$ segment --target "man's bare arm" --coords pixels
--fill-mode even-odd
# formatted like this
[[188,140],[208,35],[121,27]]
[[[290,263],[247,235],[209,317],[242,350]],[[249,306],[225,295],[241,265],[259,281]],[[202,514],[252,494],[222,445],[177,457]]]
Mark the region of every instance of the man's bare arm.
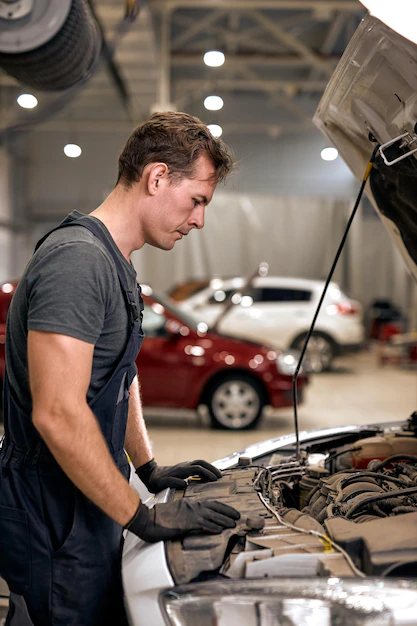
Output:
[[30,385],[33,404],[33,423],[51,452],[66,474],[81,491],[112,518],[121,525],[127,524],[136,512],[140,500],[138,494],[130,486],[113,461],[97,421],[86,400],[91,374],[94,345],[65,335],[40,331],[28,331],[28,360]]
[[137,468],[151,460],[153,456],[149,438],[143,416],[138,378],[136,375],[130,387],[129,408],[129,415],[127,425],[125,441],[125,447],[135,468]]

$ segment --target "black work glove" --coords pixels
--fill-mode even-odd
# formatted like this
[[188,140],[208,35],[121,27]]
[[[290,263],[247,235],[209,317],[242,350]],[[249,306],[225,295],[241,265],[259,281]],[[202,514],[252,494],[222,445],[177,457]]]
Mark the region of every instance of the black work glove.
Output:
[[215,500],[191,501],[185,498],[181,500],[158,504],[150,509],[141,502],[131,521],[125,527],[142,539],[150,543],[169,540],[182,537],[192,531],[201,531],[219,535],[225,528],[235,528],[236,522],[240,517],[240,513],[231,507]]
[[185,489],[187,485],[184,479],[193,476],[199,476],[204,481],[215,481],[222,476],[221,472],[212,465],[203,460],[196,460],[190,463],[188,462],[181,463],[174,466],[159,467],[153,459],[136,469],[136,473],[151,493],[157,493],[166,488]]

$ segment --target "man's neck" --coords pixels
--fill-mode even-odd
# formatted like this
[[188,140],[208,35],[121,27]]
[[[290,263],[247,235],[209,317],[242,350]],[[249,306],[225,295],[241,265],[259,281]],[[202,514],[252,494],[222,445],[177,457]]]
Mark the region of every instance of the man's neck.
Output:
[[137,242],[134,240],[135,232],[132,228],[133,211],[133,207],[130,206],[131,200],[128,193],[116,187],[100,206],[89,214],[100,220],[105,225],[123,256],[130,262],[130,257],[133,250],[141,248],[143,244],[138,246]]

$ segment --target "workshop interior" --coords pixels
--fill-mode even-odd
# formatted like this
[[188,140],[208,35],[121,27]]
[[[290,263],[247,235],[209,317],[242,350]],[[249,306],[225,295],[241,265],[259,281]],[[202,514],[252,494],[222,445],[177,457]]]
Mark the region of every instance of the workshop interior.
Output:
[[[145,337],[136,361],[143,411],[154,457],[163,467],[198,458],[214,464],[223,475],[212,483],[189,477],[185,488],[167,488],[153,494],[133,471],[130,482],[149,509],[171,502],[197,504],[212,498],[239,512],[237,524],[216,534],[197,532],[152,544],[125,529],[121,567],[125,608],[130,626],[232,626],[238,619],[242,626],[417,625],[417,93],[417,6],[407,0],[179,0],[0,0],[0,382],[6,379],[6,330],[10,305],[37,242],[74,210],[89,214],[107,198],[116,185],[118,157],[129,134],[155,112],[183,111],[198,118],[233,150],[235,165],[225,182],[219,183],[206,210],[204,228],[191,232],[168,251],[148,244],[130,255],[143,298],[142,327]],[[0,626],[8,624],[9,590],[0,570]],[[0,535],[0,551],[8,540]]]

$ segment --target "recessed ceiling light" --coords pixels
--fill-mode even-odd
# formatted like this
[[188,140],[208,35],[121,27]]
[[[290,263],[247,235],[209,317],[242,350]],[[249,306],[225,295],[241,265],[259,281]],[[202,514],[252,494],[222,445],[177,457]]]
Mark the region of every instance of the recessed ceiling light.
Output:
[[17,102],[22,108],[31,109],[37,106],[38,102],[37,98],[34,95],[30,94],[22,94],[17,98]]
[[335,160],[338,156],[338,152],[336,148],[332,147],[326,147],[328,148],[324,148],[321,152],[321,158],[326,161],[331,161]]
[[214,67],[219,67],[223,65],[225,61],[225,56],[223,52],[216,50],[212,50],[204,53],[204,62],[207,66]]
[[221,137],[223,133],[223,128],[217,124],[209,124],[207,127],[213,136],[214,137]]
[[213,95],[206,97],[204,101],[204,105],[206,109],[214,111],[219,110],[223,107],[224,103],[222,98],[218,96],[214,95]]
[[211,124],[207,126],[213,136],[217,138],[221,136],[223,132],[223,130],[221,126],[216,124]]
[[363,5],[369,10],[370,14],[382,21],[390,28],[411,41],[417,44],[417,34],[415,26],[417,17],[417,7],[416,3],[409,0],[397,0],[394,2],[391,0],[360,0]]
[[82,150],[80,146],[76,144],[66,144],[63,150],[66,156],[72,158],[76,158],[80,156],[82,152]]

